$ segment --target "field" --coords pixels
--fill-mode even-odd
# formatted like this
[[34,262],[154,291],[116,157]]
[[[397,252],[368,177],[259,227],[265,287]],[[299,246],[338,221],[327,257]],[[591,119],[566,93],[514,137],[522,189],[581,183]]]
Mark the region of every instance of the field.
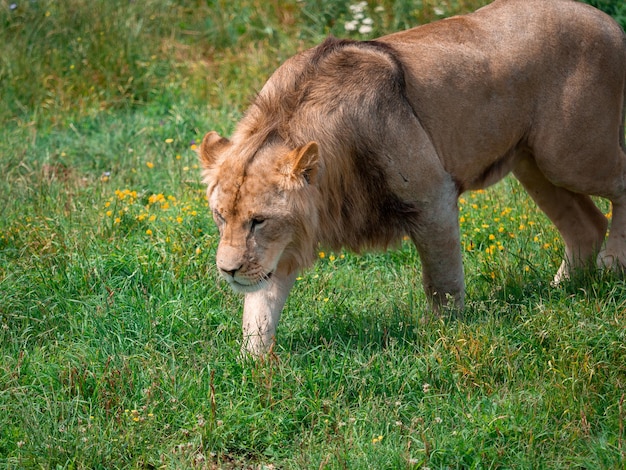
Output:
[[[556,288],[549,284],[561,260],[563,246],[558,234],[511,177],[487,191],[465,193],[460,202],[468,307],[460,318],[425,321],[427,303],[421,287],[419,257],[409,242],[390,252],[359,255],[320,250],[318,263],[299,277],[282,318],[275,352],[263,361],[240,359],[241,300],[218,278],[213,260],[218,239],[203,192],[195,148],[206,131],[213,129],[228,136],[250,99],[273,70],[287,57],[322,40],[327,34],[363,39],[479,7],[487,0],[370,2],[364,9],[365,23],[347,3],[334,0],[264,2],[256,0],[109,1],[0,0],[0,383],[0,468],[136,468],[313,469],[626,468],[626,282],[607,273],[586,273]],[[599,2],[624,22],[626,11],[621,2]],[[599,199],[602,210],[610,216],[610,205]]]

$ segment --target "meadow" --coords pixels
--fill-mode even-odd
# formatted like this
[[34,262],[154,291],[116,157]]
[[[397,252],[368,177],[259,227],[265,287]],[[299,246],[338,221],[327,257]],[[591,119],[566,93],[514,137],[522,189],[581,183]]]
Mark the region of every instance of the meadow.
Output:
[[[239,358],[241,301],[217,276],[214,259],[218,239],[201,184],[195,147],[211,128],[228,136],[250,99],[273,70],[287,57],[332,35],[362,39],[478,8],[488,0],[386,0],[364,4],[361,18],[350,3],[337,0],[278,1],[242,0],[163,0],[91,2],[87,0],[0,0],[0,468],[341,469],[626,468],[626,281],[607,273],[584,273],[556,288],[549,284],[561,260],[563,245],[555,230],[512,177],[485,191],[465,193],[460,202],[468,306],[462,316],[428,321],[417,253],[408,242],[388,253],[355,254],[320,250],[317,265],[301,274],[284,311],[274,353],[258,362]],[[595,3],[626,23],[624,3],[599,0]],[[598,199],[603,211],[610,216],[610,205]]]

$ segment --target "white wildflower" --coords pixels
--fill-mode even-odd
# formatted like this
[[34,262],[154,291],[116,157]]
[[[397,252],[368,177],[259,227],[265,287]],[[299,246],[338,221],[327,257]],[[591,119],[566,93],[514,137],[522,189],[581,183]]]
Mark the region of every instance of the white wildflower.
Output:
[[362,1],[348,6],[352,17],[351,21],[344,23],[344,27],[347,32],[353,32],[357,31],[361,34],[365,35],[371,33],[373,29],[374,20],[366,15],[368,6],[366,1]]
[[358,22],[353,20],[353,21],[346,22],[344,26],[345,30],[350,32],[352,31],[356,31],[358,26]]
[[353,13],[359,13],[364,11],[367,6],[367,2],[363,1],[362,1],[355,4],[350,5],[349,8]]

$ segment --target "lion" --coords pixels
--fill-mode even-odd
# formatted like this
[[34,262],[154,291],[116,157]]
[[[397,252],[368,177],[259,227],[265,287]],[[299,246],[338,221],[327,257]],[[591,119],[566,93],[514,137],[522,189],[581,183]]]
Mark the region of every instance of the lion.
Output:
[[[243,316],[244,351],[256,356],[266,353],[274,343],[278,321],[298,272],[314,263],[319,245],[337,251],[345,248],[355,251],[387,249],[407,235],[416,246],[421,260],[423,286],[435,313],[447,307],[464,308],[464,281],[457,201],[462,192],[489,187],[511,172],[559,230],[566,250],[553,282],[565,280],[573,270],[592,265],[620,270],[626,267],[626,157],[624,141],[624,121],[626,78],[626,37],[616,22],[600,11],[572,0],[497,0],[471,14],[453,17],[365,42],[330,37],[320,45],[291,57],[271,75],[237,126],[230,140],[210,131],[204,138],[199,151],[209,204],[221,237],[215,259],[219,272],[235,291],[245,293]],[[589,196],[607,198],[612,204],[612,224],[605,243],[608,221]]]

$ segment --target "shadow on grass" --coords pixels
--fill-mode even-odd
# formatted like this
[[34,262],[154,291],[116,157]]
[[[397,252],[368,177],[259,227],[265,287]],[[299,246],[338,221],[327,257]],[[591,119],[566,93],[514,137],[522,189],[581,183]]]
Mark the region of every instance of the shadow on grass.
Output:
[[389,299],[386,303],[364,306],[354,302],[348,294],[322,306],[317,306],[307,313],[305,318],[282,330],[278,341],[287,350],[294,352],[303,352],[319,348],[331,348],[348,344],[356,350],[383,351],[392,343],[412,344],[415,348],[428,347],[444,331],[461,327],[472,328],[487,322],[497,322],[514,327],[530,315],[537,314],[544,308],[567,312],[580,307],[581,302],[594,304],[596,309],[622,310],[626,308],[626,282],[622,276],[614,273],[589,270],[577,273],[557,286],[550,285],[550,276],[543,272],[519,273],[506,273],[502,284],[482,276],[471,279],[467,288],[465,309],[461,312],[449,311],[439,316],[432,314],[423,292],[411,290],[400,298],[394,299],[392,294],[381,294],[381,298]]

